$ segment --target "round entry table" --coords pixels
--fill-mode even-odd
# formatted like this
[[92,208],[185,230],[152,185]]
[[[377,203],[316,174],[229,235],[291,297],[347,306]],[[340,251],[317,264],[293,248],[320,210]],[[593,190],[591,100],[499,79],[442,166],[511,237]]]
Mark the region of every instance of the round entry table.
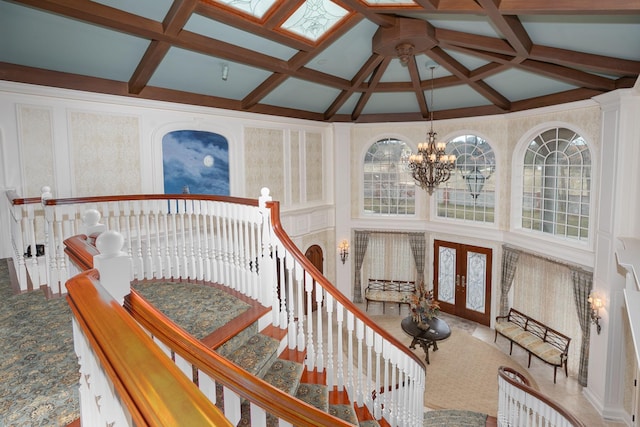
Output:
[[415,349],[416,344],[420,345],[425,352],[427,364],[430,364],[429,357],[429,347],[433,348],[433,352],[438,350],[437,342],[448,338],[451,334],[451,330],[448,324],[443,320],[435,317],[427,321],[429,327],[426,329],[420,328],[416,322],[414,322],[412,317],[408,316],[401,321],[401,326],[404,332],[413,337],[413,339],[409,347]]

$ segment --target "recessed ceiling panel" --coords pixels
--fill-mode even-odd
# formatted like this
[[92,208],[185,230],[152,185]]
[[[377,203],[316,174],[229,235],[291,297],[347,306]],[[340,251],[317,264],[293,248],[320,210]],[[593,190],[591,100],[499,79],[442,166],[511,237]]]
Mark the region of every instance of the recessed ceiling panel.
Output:
[[633,60],[640,60],[640,15],[592,16],[577,16],[573,17],[559,16],[537,15],[521,17],[521,22],[532,40],[535,44],[606,56],[623,58]]
[[437,28],[452,30],[467,33],[491,37],[499,37],[499,35],[486,17],[478,15],[466,14],[457,15],[447,14],[412,14],[411,17],[418,17],[427,21],[432,25]]
[[138,0],[134,1],[128,0],[92,0],[93,2],[98,3],[128,12],[137,15],[160,22],[163,21],[173,2],[172,0]]
[[431,91],[425,91],[425,96],[430,110],[433,109],[436,120],[437,118],[437,111],[469,107],[481,105],[482,106],[491,105],[491,102],[467,85],[459,85],[433,90],[433,104],[431,101]]
[[454,51],[455,50],[444,49],[447,54],[448,54],[466,68],[471,71],[481,67],[488,64],[489,62],[483,59]]
[[238,46],[283,60],[288,60],[299,51],[256,35],[207,18],[200,15],[193,14],[188,21],[184,28],[188,31]]
[[512,69],[484,79],[485,82],[502,94],[511,101],[517,101],[563,91],[575,89],[575,86],[552,79],[524,71]]
[[404,65],[398,59],[394,59],[390,61],[390,62],[385,72],[379,82],[410,82],[411,78],[408,67]]
[[337,112],[337,114],[344,115],[349,115],[353,112],[357,105],[357,103],[361,95],[360,93],[353,93],[348,99],[340,108]]
[[171,48],[151,79],[148,85],[189,92],[201,93],[213,96],[228,98],[235,100],[239,100],[243,98],[256,86],[266,79],[270,73],[241,64],[176,48]]
[[339,95],[340,91],[329,87],[298,79],[291,78],[288,79],[274,90],[264,99],[262,103],[281,107],[298,109],[321,113],[327,110],[335,98]]
[[394,92],[390,93],[377,93],[372,95],[366,105],[363,111],[363,114],[405,113],[411,111],[415,111],[418,107],[417,99],[413,92]]
[[369,21],[363,20],[346,33],[330,46],[322,51],[320,54],[307,64],[307,67],[319,71],[329,74],[336,75],[346,79],[351,79],[365,63],[372,54],[371,39],[378,27]]
[[128,81],[149,44],[147,40],[141,39],[100,27],[90,25],[71,19],[2,1],[0,7],[0,61],[22,65],[113,80]]

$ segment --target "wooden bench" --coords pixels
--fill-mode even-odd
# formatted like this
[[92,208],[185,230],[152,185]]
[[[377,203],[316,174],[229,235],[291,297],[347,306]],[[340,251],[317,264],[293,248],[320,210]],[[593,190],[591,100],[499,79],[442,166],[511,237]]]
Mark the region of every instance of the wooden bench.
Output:
[[558,367],[562,368],[564,365],[565,375],[568,376],[567,362],[568,356],[568,350],[571,338],[516,310],[511,308],[507,316],[496,316],[495,332],[494,343],[499,333],[510,341],[510,355],[512,352],[514,342],[527,351],[529,356],[528,363],[528,367],[530,367],[532,355],[549,364],[554,366],[554,383],[556,383],[556,373]]
[[382,302],[383,304],[383,314],[385,311],[385,303],[390,302],[397,303],[399,311],[401,304],[409,304],[410,297],[414,295],[416,291],[416,286],[414,281],[400,281],[373,279],[369,279],[368,284],[365,290],[366,310],[368,310],[369,301]]

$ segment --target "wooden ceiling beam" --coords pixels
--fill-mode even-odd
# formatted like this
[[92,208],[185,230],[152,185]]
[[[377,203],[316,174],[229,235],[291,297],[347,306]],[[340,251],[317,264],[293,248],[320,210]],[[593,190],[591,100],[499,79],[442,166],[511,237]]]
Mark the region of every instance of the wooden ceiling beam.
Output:
[[477,81],[470,78],[470,71],[440,48],[434,48],[426,53],[426,54],[461,80],[461,83],[467,84],[475,90],[481,95],[503,110],[508,111],[510,107],[510,101],[488,85],[482,81]]
[[384,57],[380,63],[374,70],[369,81],[369,86],[367,90],[362,93],[354,109],[351,114],[352,119],[356,120],[363,110],[367,102],[372,95],[375,88],[388,66],[391,60],[392,59],[388,57]]
[[407,66],[411,80],[411,84],[416,97],[416,100],[421,113],[424,118],[429,117],[429,110],[425,96],[424,90],[421,85],[420,76],[416,63],[415,56],[411,55],[408,60]]
[[632,12],[640,12],[640,2],[633,0],[526,0],[501,0],[499,7],[500,11],[505,14],[561,14],[584,15],[591,15],[622,14]]
[[[129,92],[136,94],[140,93],[147,84],[164,58],[171,46],[167,41],[152,40],[145,53],[128,82]],[[166,35],[176,36],[180,32],[192,14],[197,4],[198,0],[175,0],[163,21],[163,30]]]
[[587,69],[596,72],[621,76],[637,75],[640,74],[640,61],[635,61],[573,51],[564,49],[537,45],[532,48],[529,57],[531,59],[563,65],[570,67],[582,69]]
[[506,40],[451,30],[437,28],[435,32],[435,37],[441,44],[464,47],[515,56],[516,52],[514,49]]
[[518,17],[513,15],[504,15],[498,10],[497,0],[476,0],[483,8],[486,15],[514,49],[517,55],[527,56],[533,44],[529,36],[523,26]]
[[384,58],[380,55],[376,54],[372,54],[356,74],[352,80],[351,80],[349,88],[341,92],[332,103],[330,107],[325,111],[324,116],[327,120],[334,116],[342,106],[357,89],[374,71],[380,64]]
[[373,8],[367,6],[357,0],[336,0],[336,2],[346,9],[357,12],[358,13],[371,22],[381,27],[390,27],[394,25],[395,19],[392,15],[377,13]]

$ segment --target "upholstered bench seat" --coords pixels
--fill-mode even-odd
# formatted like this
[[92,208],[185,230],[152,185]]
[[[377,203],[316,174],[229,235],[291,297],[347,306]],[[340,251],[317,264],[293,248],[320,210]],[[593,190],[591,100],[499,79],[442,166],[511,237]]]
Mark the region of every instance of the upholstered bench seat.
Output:
[[512,308],[511,308],[507,316],[500,316],[496,317],[494,342],[499,334],[510,340],[510,355],[512,352],[514,342],[528,352],[530,368],[532,354],[549,365],[554,366],[554,384],[556,381],[557,368],[564,366],[566,376],[568,376],[567,360],[568,358],[568,349],[571,339],[538,321]]
[[385,304],[388,302],[397,303],[399,308],[402,303],[408,304],[412,296],[415,295],[416,289],[415,282],[411,281],[398,281],[379,279],[369,279],[368,285],[365,290],[366,310],[368,310],[369,303],[370,301],[381,302],[383,303],[383,314],[385,311]]

